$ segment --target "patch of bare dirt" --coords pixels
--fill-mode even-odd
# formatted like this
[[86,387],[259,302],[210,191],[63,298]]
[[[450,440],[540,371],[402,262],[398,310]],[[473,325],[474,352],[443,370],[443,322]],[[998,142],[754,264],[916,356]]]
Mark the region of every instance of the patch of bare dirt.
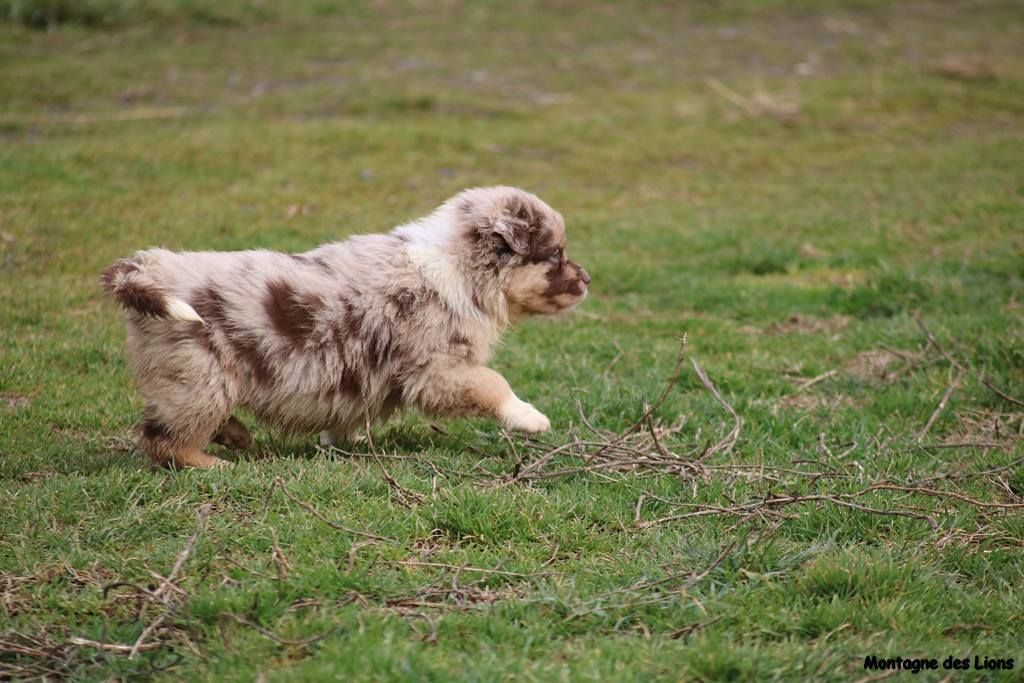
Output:
[[26,407],[31,403],[30,397],[26,395],[10,392],[0,394],[0,401],[7,409],[15,410]]
[[856,405],[850,397],[842,395],[825,395],[806,393],[798,393],[781,398],[776,403],[776,407],[791,409],[806,412],[815,412],[823,409],[832,410]]
[[955,416],[958,426],[950,433],[945,436],[944,443],[999,443],[1024,438],[1024,413],[1018,412],[1002,412],[983,409],[975,409],[971,408],[958,411]]
[[98,588],[112,581],[114,576],[110,571],[97,563],[87,568],[77,569],[65,563],[52,565],[37,569],[34,574],[25,576],[8,573],[0,573],[0,604],[8,615],[14,615],[32,610],[36,599],[32,593],[38,587],[53,583],[61,583],[69,590],[77,593],[88,588]]
[[862,381],[872,383],[888,383],[893,381],[915,367],[922,359],[921,353],[894,349],[878,349],[859,353],[843,367],[844,371],[848,374]]
[[438,551],[451,549],[452,545],[448,536],[442,530],[434,528],[428,535],[415,540],[411,544],[411,548],[417,551],[421,559],[428,558]]
[[6,614],[13,617],[28,610],[32,603],[31,597],[27,595],[26,588],[36,581],[36,577],[26,576],[18,576],[4,573],[0,578],[0,604]]
[[949,55],[933,66],[932,71],[938,75],[948,79],[966,81],[994,81],[997,77],[997,71],[989,58],[983,55]]
[[848,326],[851,320],[850,316],[837,315],[826,318],[820,318],[798,314],[793,314],[783,321],[774,323],[764,328],[760,328],[752,326],[745,326],[741,328],[744,332],[754,335],[766,335],[771,336],[796,333],[805,334],[834,334],[840,332]]

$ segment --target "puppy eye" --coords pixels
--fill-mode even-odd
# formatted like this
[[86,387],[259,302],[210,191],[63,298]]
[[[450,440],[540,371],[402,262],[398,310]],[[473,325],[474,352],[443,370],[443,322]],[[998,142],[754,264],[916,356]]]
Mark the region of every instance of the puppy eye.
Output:
[[552,263],[556,264],[561,263],[562,259],[562,250],[557,250],[547,259]]

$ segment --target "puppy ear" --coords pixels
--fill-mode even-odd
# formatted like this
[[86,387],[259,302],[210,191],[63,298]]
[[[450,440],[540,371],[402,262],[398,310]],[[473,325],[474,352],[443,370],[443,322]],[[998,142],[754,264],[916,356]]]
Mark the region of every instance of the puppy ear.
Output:
[[522,220],[512,214],[503,212],[493,224],[493,231],[501,237],[512,251],[520,255],[526,254],[529,250],[530,227],[528,221]]

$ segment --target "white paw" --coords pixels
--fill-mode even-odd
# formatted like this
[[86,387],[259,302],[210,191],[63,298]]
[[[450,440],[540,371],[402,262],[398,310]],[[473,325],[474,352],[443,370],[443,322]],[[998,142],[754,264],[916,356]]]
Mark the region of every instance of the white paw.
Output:
[[502,424],[506,429],[530,433],[547,432],[551,426],[548,418],[530,404],[521,400],[513,395],[500,408],[500,419]]
[[328,448],[335,445],[339,440],[335,434],[328,430],[322,430],[319,436],[319,442],[322,447]]

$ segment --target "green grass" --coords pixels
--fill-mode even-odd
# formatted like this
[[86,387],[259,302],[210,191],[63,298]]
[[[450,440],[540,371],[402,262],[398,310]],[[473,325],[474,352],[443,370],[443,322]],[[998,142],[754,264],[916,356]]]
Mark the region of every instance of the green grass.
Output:
[[[220,3],[223,20],[196,15],[204,4],[97,2],[95,22],[68,15],[54,31],[34,31],[1,2],[12,22],[0,27],[0,647],[0,673],[57,671],[77,678],[477,680],[844,680],[864,676],[864,656],[1014,658],[1020,672],[1024,518],[1017,509],[981,509],[960,499],[876,490],[856,502],[932,515],[939,526],[822,503],[786,507],[785,518],[696,517],[650,527],[635,523],[638,498],[643,521],[686,511],[674,503],[730,506],[777,496],[851,493],[880,481],[933,488],[1001,504],[1022,502],[1024,410],[982,385],[982,376],[1011,397],[1024,397],[1024,12],[1017,3],[703,2],[689,10],[648,3],[457,3],[443,12],[399,3],[304,4],[292,15],[272,3]],[[227,472],[172,472],[149,470],[129,442],[140,408],[123,355],[123,322],[97,286],[97,273],[109,261],[141,247],[298,250],[358,232],[380,231],[425,212],[462,187],[501,182],[532,188],[566,216],[572,254],[594,277],[590,299],[567,320],[530,322],[510,332],[493,364],[556,425],[545,443],[564,444],[584,413],[598,429],[623,430],[665,385],[680,336],[744,421],[738,444],[692,483],[672,475],[584,474],[525,484],[501,483],[527,447],[482,421],[445,422],[442,434],[413,414],[376,430],[375,441],[387,469],[406,494],[392,488],[373,459],[320,454],[309,439],[285,439],[256,426],[257,445]],[[181,575],[164,646],[132,658],[70,643],[72,638],[131,644],[161,611],[138,606],[129,584],[156,588],[195,529],[201,505],[214,508]],[[687,367],[656,416],[661,422],[687,421],[666,446],[682,454],[726,433],[731,420]],[[914,322],[917,315],[967,372],[921,443],[915,441],[955,374]],[[946,78],[938,64],[975,55],[995,69],[996,79]],[[295,501],[304,501],[333,524],[384,538],[377,541],[332,527]],[[996,442],[993,448],[931,448],[953,442]],[[808,478],[797,471],[832,471],[845,477]],[[870,360],[889,361],[887,377],[871,370]],[[800,391],[800,383],[833,370],[827,378]]]

